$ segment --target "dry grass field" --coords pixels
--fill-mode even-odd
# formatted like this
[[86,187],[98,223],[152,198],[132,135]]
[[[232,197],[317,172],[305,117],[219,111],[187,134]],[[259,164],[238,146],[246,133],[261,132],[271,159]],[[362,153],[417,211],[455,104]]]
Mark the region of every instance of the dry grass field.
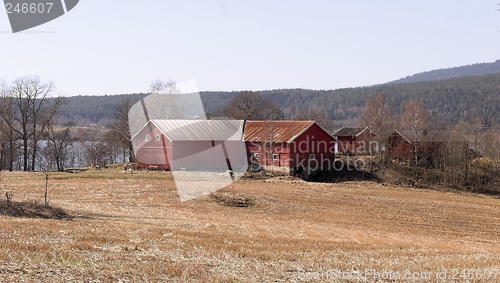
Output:
[[[74,218],[65,220],[0,216],[0,282],[500,282],[500,266],[500,198],[491,196],[424,190],[367,182],[350,182],[330,184],[312,183],[280,177],[266,180],[241,180],[222,190],[225,197],[238,194],[251,200],[251,207],[237,207],[222,205],[219,198],[207,196],[181,204],[171,174],[163,172],[139,172],[132,175],[114,169],[77,173],[51,173],[49,183],[50,205],[65,209]],[[1,172],[0,197],[11,191],[14,201],[43,201],[44,173]],[[388,278],[389,271],[410,274],[411,278]],[[343,278],[336,280],[334,270],[344,271]],[[446,272],[447,280],[436,279],[438,272]]]

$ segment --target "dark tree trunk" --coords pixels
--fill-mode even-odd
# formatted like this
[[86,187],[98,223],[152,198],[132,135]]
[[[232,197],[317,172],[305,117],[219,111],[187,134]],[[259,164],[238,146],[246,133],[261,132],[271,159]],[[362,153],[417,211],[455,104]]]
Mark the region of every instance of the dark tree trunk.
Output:
[[31,165],[31,170],[35,170],[36,159],[37,147],[37,141],[34,141],[32,156]]
[[13,170],[13,160],[14,152],[13,147],[13,143],[12,139],[9,143],[9,156],[10,154],[9,159],[9,172],[12,172]]
[[129,150],[129,162],[135,162],[134,152],[133,148],[132,143],[130,143]]
[[28,144],[26,138],[23,142],[23,169],[24,171],[28,171]]

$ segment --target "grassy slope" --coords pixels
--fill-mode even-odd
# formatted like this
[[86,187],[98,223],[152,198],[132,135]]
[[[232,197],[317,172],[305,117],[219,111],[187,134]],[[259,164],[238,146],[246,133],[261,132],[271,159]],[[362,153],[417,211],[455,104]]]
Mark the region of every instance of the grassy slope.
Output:
[[[52,205],[62,207],[77,217],[70,221],[18,218],[0,216],[0,282],[27,281],[60,282],[78,281],[115,282],[152,282],[169,281],[186,282],[282,282],[299,279],[297,269],[316,271],[332,269],[351,270],[368,268],[397,271],[438,271],[444,268],[500,268],[500,198],[468,194],[456,194],[405,188],[366,182],[350,182],[335,184],[306,183],[302,181],[272,180],[241,180],[224,190],[244,195],[255,200],[257,205],[245,208],[221,206],[208,197],[183,203],[179,202],[171,174],[159,172],[141,172],[134,175],[124,174],[116,170],[75,174],[52,173],[50,182],[49,195]],[[3,172],[0,193],[11,191],[16,201],[42,199],[45,175],[37,173]]]

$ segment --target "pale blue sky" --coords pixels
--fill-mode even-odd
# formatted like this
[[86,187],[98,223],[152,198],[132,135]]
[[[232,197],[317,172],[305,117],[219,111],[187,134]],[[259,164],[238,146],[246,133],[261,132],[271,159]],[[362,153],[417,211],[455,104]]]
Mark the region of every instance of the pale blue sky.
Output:
[[38,75],[43,80],[53,80],[66,95],[111,94],[146,92],[154,79],[172,79],[179,82],[195,79],[200,90],[258,90],[288,88],[331,89],[372,85],[393,80],[422,71],[485,62],[492,62],[500,58],[500,13],[496,1],[484,0],[424,0],[414,1],[394,0],[382,1],[364,0],[206,0],[202,1],[190,0],[178,1],[156,0],[127,1],[119,0],[80,0],[79,4],[66,15],[22,34],[12,34],[5,10],[0,12],[0,76],[9,81],[23,75]]

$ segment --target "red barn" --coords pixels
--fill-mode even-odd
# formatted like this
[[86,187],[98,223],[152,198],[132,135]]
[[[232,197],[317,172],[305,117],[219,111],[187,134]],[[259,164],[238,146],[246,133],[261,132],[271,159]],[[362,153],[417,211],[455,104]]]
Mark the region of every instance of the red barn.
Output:
[[268,170],[274,170],[284,172],[291,175],[300,174],[307,178],[312,172],[320,170],[331,170],[334,165],[334,153],[335,139],[330,135],[326,131],[313,121],[247,121],[245,125],[244,136],[251,167],[263,167]]
[[150,120],[132,139],[135,154],[136,162],[140,168],[147,168],[152,166],[168,170],[213,170],[218,171],[231,169],[232,170],[245,171],[248,164],[243,136],[244,121],[240,120]]
[[370,132],[368,127],[363,128],[355,127],[343,127],[338,130],[332,135],[338,140],[337,147],[337,151],[342,154],[363,154],[369,152],[370,140]]

